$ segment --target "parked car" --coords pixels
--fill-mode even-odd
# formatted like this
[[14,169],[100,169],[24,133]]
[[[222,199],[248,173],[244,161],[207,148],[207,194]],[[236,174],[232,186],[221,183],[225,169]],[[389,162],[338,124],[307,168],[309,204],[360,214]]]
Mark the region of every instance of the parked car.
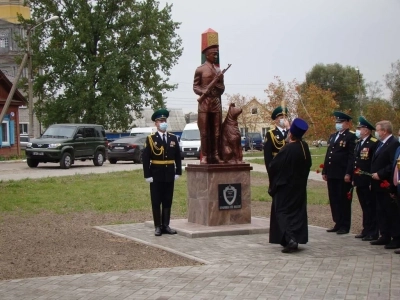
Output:
[[326,148],[327,144],[327,141],[323,140],[319,139],[321,140],[314,141],[313,140],[312,145],[316,147],[320,147],[325,146]]
[[242,136],[241,139],[241,144],[242,150],[245,150],[246,137],[244,136]]
[[70,168],[73,163],[77,160],[84,160],[88,159],[93,160],[94,166],[102,166],[106,157],[107,140],[103,126],[94,124],[54,124],[47,128],[47,129],[39,139],[31,139],[27,145],[25,151],[27,158],[27,163],[29,167],[33,168],[37,167],[39,163],[48,162],[59,163],[61,168],[66,169]]
[[29,142],[30,141],[29,136],[25,134],[21,134],[19,140],[20,145],[20,149],[24,150]]
[[257,132],[246,133],[245,144],[245,151],[249,151],[247,150],[253,149],[261,151],[263,150],[263,139],[261,134]]
[[142,163],[142,154],[144,147],[146,141],[147,135],[141,135],[137,136],[133,136],[121,138],[114,141],[108,144],[108,159],[111,164],[115,164],[119,161],[132,161],[136,163]]
[[183,159],[186,157],[195,157],[199,159],[200,159],[201,143],[200,136],[200,132],[196,121],[185,125],[184,129],[183,129],[180,141],[181,153],[181,158]]

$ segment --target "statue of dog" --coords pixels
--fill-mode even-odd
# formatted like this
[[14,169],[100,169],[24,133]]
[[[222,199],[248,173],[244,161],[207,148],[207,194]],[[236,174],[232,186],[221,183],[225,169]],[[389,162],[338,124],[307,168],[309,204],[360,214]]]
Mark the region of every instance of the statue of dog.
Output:
[[222,125],[221,132],[221,153],[222,159],[225,163],[234,164],[244,163],[243,160],[243,156],[241,144],[241,135],[238,126],[238,117],[242,112],[241,108],[236,107],[234,103],[231,103],[228,110],[228,113]]

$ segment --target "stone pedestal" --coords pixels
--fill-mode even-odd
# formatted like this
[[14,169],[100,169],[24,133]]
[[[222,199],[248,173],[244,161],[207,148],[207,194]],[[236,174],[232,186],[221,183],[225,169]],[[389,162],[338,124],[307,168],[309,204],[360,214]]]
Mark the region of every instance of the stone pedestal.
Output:
[[[201,165],[189,164],[186,168],[187,173],[188,207],[188,222],[196,223],[207,226],[247,224],[251,223],[251,203],[250,180],[250,171],[253,168],[248,164],[207,164]],[[241,184],[241,195],[242,205],[240,209],[219,210],[218,184]]]

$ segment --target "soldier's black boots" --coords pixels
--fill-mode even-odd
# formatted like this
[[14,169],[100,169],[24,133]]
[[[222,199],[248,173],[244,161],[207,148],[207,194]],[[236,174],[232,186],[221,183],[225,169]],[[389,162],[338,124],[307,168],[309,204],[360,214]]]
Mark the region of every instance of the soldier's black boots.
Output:
[[162,232],[168,234],[177,234],[177,232],[169,227],[170,220],[171,208],[163,208],[162,211]]
[[155,227],[155,236],[161,236],[162,235],[162,231],[160,226],[156,226],[158,227]]

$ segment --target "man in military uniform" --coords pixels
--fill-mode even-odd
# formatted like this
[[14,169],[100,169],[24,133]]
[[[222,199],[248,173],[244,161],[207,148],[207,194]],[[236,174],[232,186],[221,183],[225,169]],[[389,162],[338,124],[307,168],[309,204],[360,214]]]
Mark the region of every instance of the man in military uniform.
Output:
[[333,220],[335,224],[333,228],[327,230],[327,232],[335,232],[338,234],[345,234],[349,233],[351,222],[351,200],[346,197],[352,186],[351,183],[352,180],[354,157],[355,142],[356,138],[355,133],[349,130],[352,118],[348,115],[342,112],[334,111],[335,121],[335,127],[337,131],[330,136],[322,173],[323,180],[327,181],[328,193],[332,216]]
[[[174,180],[177,180],[182,173],[180,149],[178,139],[174,134],[167,132],[167,119],[170,113],[165,109],[161,109],[154,112],[151,118],[157,128],[157,132],[153,133],[147,137],[145,147],[142,153],[144,177],[146,181],[150,183],[150,191],[154,224],[155,228],[155,236],[160,236],[164,233],[171,234],[176,234],[177,232],[169,227],[174,188]],[[162,206],[162,211],[159,207]]]
[[264,142],[264,159],[267,172],[270,178],[270,170],[269,165],[274,157],[275,157],[281,148],[285,145],[288,132],[290,125],[286,117],[288,112],[286,107],[283,109],[280,105],[274,109],[271,115],[272,120],[274,120],[275,126],[267,131]]
[[[356,192],[363,212],[363,229],[361,233],[355,236],[355,238],[360,238],[364,241],[370,241],[378,239],[378,230],[376,220],[376,201],[375,196],[371,190],[371,177],[367,175],[355,175],[353,177],[353,184],[356,188]],[[377,144],[378,140],[370,134],[376,128],[368,122],[364,117],[360,116],[358,125],[357,126],[356,135],[358,139],[355,147],[355,151],[354,155],[355,157],[353,170],[357,170],[358,169],[370,173],[372,160]]]

